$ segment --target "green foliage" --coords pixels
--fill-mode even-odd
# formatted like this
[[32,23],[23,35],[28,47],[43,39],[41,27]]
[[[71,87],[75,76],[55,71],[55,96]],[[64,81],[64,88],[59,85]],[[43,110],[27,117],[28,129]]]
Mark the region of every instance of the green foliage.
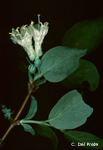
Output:
[[36,125],[35,129],[37,133],[41,136],[44,136],[50,138],[52,141],[55,149],[57,149],[58,143],[58,139],[56,135],[51,128],[48,127],[43,125]]
[[93,91],[98,87],[99,81],[99,74],[97,70],[97,69],[94,64],[88,61],[81,59],[80,58],[80,63],[78,68],[70,75],[65,79],[62,81],[63,85],[67,86],[69,89],[73,89],[77,88],[81,86],[83,82],[88,81],[90,85],[90,86],[89,90],[92,91]]
[[25,118],[25,120],[26,120],[30,119],[34,117],[37,111],[37,101],[36,101],[34,96],[31,96],[31,103],[30,108]]
[[78,90],[75,90],[71,91],[64,95],[56,104],[52,109],[50,112],[48,119],[49,124],[55,128],[60,129],[73,129],[78,127],[85,123],[87,118],[88,117],[92,114],[93,110],[93,108],[92,108],[88,105],[82,100],[82,96],[76,91]]
[[[68,141],[72,143],[73,141],[75,145],[78,146],[79,141],[81,143],[85,143],[85,146],[81,147],[83,146],[78,147],[78,148],[82,147],[84,149],[100,149],[98,150],[103,149],[103,139],[100,138],[92,134],[86,132],[76,131],[66,131],[65,133],[64,131],[64,136]],[[98,146],[93,146],[93,143],[97,143]],[[91,143],[92,143],[92,145],[88,144]]]
[[10,115],[14,113],[15,112],[10,110],[12,109],[8,109],[4,104],[2,107],[2,111],[4,114],[4,118],[6,119],[10,119]]
[[41,60],[42,62],[42,63],[40,67],[41,74],[45,76],[43,77],[47,78],[45,79],[51,82],[59,82],[66,78],[69,75],[75,71],[79,65],[79,59],[82,57],[86,54],[86,50],[83,49],[81,50],[75,48],[71,48],[60,46],[56,46],[58,47],[55,47],[46,52],[43,56]]
[[31,126],[27,124],[22,124],[21,122],[22,127],[23,125],[24,131],[31,133],[33,135],[35,135],[35,131],[34,130]]
[[100,19],[90,20],[84,20],[80,22],[77,23],[66,32],[62,39],[62,44],[63,46],[67,46],[72,48],[87,49],[87,53],[89,53],[97,48],[101,43],[103,39],[103,18],[98,18]]
[[38,82],[38,86],[43,84],[46,83],[46,79],[44,78],[45,79],[40,79]]

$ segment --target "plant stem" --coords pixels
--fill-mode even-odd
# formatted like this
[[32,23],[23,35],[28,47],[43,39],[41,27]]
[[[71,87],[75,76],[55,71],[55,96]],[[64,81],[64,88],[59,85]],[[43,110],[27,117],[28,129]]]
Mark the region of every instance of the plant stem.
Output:
[[0,144],[1,147],[2,145],[2,143],[5,139],[13,127],[17,125],[20,121],[21,120],[17,121],[16,121],[19,117],[23,110],[30,96],[35,89],[36,92],[38,80],[37,80],[31,84],[29,81],[28,86],[28,93],[22,105],[17,114],[11,123],[9,127],[1,139]]
[[15,117],[13,121],[13,122],[17,120],[19,117],[25,106],[31,94],[32,93],[28,93],[21,107],[19,111]]
[[39,124],[49,126],[51,126],[44,121],[29,120],[21,120],[20,122],[21,124],[28,123]]
[[43,122],[41,121],[29,120],[21,120],[20,123],[24,123],[22,124],[27,123],[39,124],[43,124]]

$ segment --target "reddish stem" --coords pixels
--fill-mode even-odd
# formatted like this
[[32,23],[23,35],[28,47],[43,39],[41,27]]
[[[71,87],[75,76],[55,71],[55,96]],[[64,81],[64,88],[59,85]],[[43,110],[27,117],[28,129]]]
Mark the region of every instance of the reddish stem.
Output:
[[31,94],[32,93],[28,93],[21,107],[19,111],[15,117],[13,121],[13,122],[17,120],[19,117],[25,106]]
[[9,127],[1,139],[0,144],[1,147],[2,145],[2,144],[5,139],[13,127],[17,125],[20,121],[19,119],[17,122],[17,120],[22,112],[30,96],[34,90],[36,91],[38,87],[37,86],[38,80],[34,81],[31,85],[30,81],[28,84],[28,93],[22,105],[17,114],[11,123]]

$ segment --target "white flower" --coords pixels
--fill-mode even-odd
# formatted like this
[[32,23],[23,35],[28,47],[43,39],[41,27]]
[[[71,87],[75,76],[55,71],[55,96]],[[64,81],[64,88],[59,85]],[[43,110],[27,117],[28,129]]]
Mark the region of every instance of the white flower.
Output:
[[[13,27],[12,30],[12,32],[8,34],[11,34],[11,38],[14,44],[18,44],[22,46],[27,53],[29,57],[30,60],[32,61],[36,60],[34,59],[42,55],[42,48],[41,46],[43,42],[45,36],[48,32],[48,22],[45,22],[43,25],[40,21],[38,24],[38,29],[34,26],[34,22],[32,20],[31,23],[29,26],[25,25],[24,25],[20,28],[20,32],[19,29],[19,27],[16,28],[16,31]],[[34,41],[34,48],[33,47],[32,42],[32,38]],[[35,51],[34,49],[35,48]]]
[[11,38],[14,44],[18,44],[22,46],[27,53],[29,57],[29,58],[32,62],[34,60],[36,55],[35,56],[35,52],[32,45],[32,36],[29,32],[28,28],[26,26],[28,25],[25,25],[20,28],[20,33],[19,31],[19,27],[16,28],[16,31],[13,27],[12,29],[12,33],[8,33],[11,34]]
[[42,47],[41,46],[43,42],[45,36],[48,32],[48,22],[45,22],[43,25],[40,21],[38,25],[38,29],[34,26],[34,22],[32,20],[31,23],[29,27],[30,30],[34,40],[35,42],[35,46],[34,44],[35,48],[35,52],[37,57],[41,56],[42,54]]

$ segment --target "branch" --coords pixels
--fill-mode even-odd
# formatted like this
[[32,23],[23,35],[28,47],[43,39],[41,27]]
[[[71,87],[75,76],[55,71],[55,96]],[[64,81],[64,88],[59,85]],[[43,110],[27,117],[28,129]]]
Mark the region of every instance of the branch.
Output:
[[0,148],[3,144],[5,139],[13,127],[17,125],[20,121],[21,120],[17,120],[22,112],[29,98],[33,91],[36,91],[38,87],[37,86],[38,80],[35,81],[31,84],[29,80],[28,87],[28,93],[22,105],[17,114],[11,123],[9,127],[3,136],[0,140]]

